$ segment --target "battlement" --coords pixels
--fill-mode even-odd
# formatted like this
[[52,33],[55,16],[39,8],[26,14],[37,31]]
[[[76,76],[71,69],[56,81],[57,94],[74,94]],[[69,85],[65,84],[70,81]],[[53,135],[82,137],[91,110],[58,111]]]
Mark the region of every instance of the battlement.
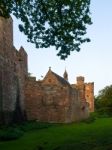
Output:
[[86,83],[84,81],[84,77],[83,76],[79,76],[75,79],[77,79],[77,83],[71,86],[74,88],[76,87],[78,89],[79,93],[81,99],[88,102],[90,111],[93,112],[94,112],[94,82],[90,82]]
[[90,84],[91,86],[94,85],[94,82],[88,82],[87,84],[87,82],[84,84],[89,86]]
[[84,84],[84,79],[86,79],[82,76],[78,76],[76,79],[77,81],[77,85],[81,85]]
[[88,82],[90,83],[85,83],[85,89],[90,92],[90,91],[94,91],[94,82]]
[[77,79],[77,81],[84,81],[84,77],[82,76],[78,76]]

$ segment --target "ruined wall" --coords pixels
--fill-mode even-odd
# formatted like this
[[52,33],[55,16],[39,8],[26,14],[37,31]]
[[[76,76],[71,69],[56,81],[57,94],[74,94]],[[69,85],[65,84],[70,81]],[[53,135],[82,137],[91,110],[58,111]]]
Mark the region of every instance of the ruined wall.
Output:
[[38,109],[41,108],[42,103],[41,102],[42,97],[43,93],[38,84],[36,81],[36,78],[34,77],[28,77],[26,81],[25,88],[25,107],[28,121],[29,120],[37,120]]
[[[13,121],[20,121],[24,119],[26,110],[27,120],[37,120],[47,122],[72,122],[81,120],[87,118],[89,114],[88,107],[86,100],[90,103],[91,112],[94,108],[94,84],[89,83],[89,84],[84,83],[84,77],[77,77],[77,83],[72,86],[65,80],[61,77],[55,73],[51,71],[51,67],[48,72],[45,78],[41,81],[36,81],[35,77],[28,77],[27,54],[22,46],[18,51],[13,45],[13,23],[11,18],[7,19],[0,17],[0,123],[9,123]],[[68,76],[66,73],[66,79]]]
[[94,112],[94,83],[86,83],[85,86],[85,96],[86,100],[89,104],[90,110],[92,112]]
[[79,91],[79,96],[83,103],[83,101],[84,101],[88,103],[89,105],[89,110],[90,112],[94,112],[94,83],[93,82],[87,83],[84,82],[84,77],[80,76],[78,76],[77,79],[77,83],[76,84],[72,84],[72,87],[75,88]]
[[37,120],[47,122],[65,122],[66,120],[66,108],[69,104],[68,98],[64,96],[66,92],[66,96],[67,94],[65,89],[65,91],[61,89],[61,92],[59,88],[60,87],[54,86],[43,86],[41,82],[41,86],[34,78],[29,78],[27,82],[26,81],[25,100],[25,104],[28,120]]
[[[56,122],[65,123],[77,121],[87,118],[89,114],[87,110],[86,109],[87,108],[85,104],[84,103],[85,107],[86,108],[82,110],[83,105],[80,100],[78,96],[79,95],[77,90],[75,90],[70,87],[64,86],[66,87],[59,85],[55,85],[46,81],[47,82],[41,81],[35,81],[37,80],[33,77],[29,77],[27,80],[25,88],[25,106],[28,120],[36,120],[44,122]],[[55,79],[56,78],[53,78],[53,82]],[[51,75],[50,78],[51,80]],[[44,84],[47,83],[46,85]]]
[[18,121],[22,119],[23,119],[24,106],[23,102],[24,96],[23,88],[25,77],[26,72],[24,72],[23,67],[22,67],[24,63],[23,60],[21,63],[19,60],[20,56],[22,58],[19,52],[14,48],[13,43],[13,23],[11,18],[7,19],[0,17],[0,123],[7,123],[11,122],[15,120]]
[[3,100],[2,93],[3,88],[2,84],[3,76],[3,67],[2,58],[0,56],[0,123],[2,119],[2,113],[1,115],[2,109],[2,104]]
[[[13,54],[11,50],[13,41],[12,42],[12,21],[11,19],[7,19],[7,20],[1,17],[0,18],[0,71],[1,85],[1,89],[0,96],[1,94],[0,101],[1,105],[0,114],[1,118],[0,120],[7,118],[7,122],[10,117],[9,116],[8,118],[9,114],[8,112],[13,110],[12,104],[12,100],[13,96],[12,92],[14,92],[12,89],[12,85],[14,85],[16,81],[16,79],[15,80],[14,82],[13,78],[16,78],[14,75],[12,72],[13,70],[13,60],[10,59],[13,58]],[[9,31],[10,29],[11,31]],[[8,117],[5,117],[6,116]]]
[[1,52],[0,53],[7,55],[5,56],[10,56],[11,53],[9,52],[7,52],[7,46],[9,49],[12,48],[13,44],[13,22],[11,18],[7,19],[6,19],[2,17],[0,17],[0,50]]
[[85,101],[85,90],[84,77],[80,76],[78,78],[77,76],[77,81],[76,86],[79,92],[79,96],[82,101]]
[[[84,82],[84,78],[78,78],[78,84],[76,87],[72,88],[69,83],[60,76],[50,70],[52,69],[50,67],[44,79],[40,81],[36,81],[36,78],[32,77],[30,77],[26,80],[25,93],[25,106],[28,119],[29,120],[37,120],[47,122],[56,122],[65,123],[77,121],[82,120],[88,117],[89,115],[89,111],[88,104],[85,100],[84,90],[85,88]],[[81,79],[81,83],[80,81]]]
[[78,89],[75,87],[73,87],[71,91],[70,89],[70,93],[69,97],[71,100],[71,105],[70,109],[71,113],[71,118],[72,122],[77,121],[83,120],[88,118],[89,116],[89,106],[87,102],[83,99],[81,99],[80,94],[81,94],[79,89]]

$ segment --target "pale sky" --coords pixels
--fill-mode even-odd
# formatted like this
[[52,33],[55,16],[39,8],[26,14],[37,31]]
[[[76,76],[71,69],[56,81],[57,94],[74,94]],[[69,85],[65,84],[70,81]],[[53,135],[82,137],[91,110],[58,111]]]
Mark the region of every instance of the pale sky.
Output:
[[19,32],[18,27],[19,20],[18,22],[14,17],[14,44],[17,49],[22,45],[25,49],[28,55],[28,69],[31,74],[32,72],[32,75],[37,77],[37,80],[43,78],[40,76],[45,76],[50,66],[52,70],[53,71],[61,76],[63,76],[64,70],[65,72],[65,66],[68,73],[69,82],[73,84],[74,83],[76,83],[76,77],[79,76],[84,76],[85,78],[85,82],[94,82],[95,95],[97,95],[99,90],[100,90],[106,86],[112,84],[112,68],[111,70],[112,62],[112,0],[91,0],[91,15],[93,24],[92,25],[88,27],[87,33],[87,37],[91,38],[91,43],[86,43],[81,46],[81,51],[79,52],[74,51],[65,61],[61,60],[57,55],[56,57],[56,52],[55,48],[51,47],[47,49],[36,49],[34,44],[28,43],[26,38],[23,34]]

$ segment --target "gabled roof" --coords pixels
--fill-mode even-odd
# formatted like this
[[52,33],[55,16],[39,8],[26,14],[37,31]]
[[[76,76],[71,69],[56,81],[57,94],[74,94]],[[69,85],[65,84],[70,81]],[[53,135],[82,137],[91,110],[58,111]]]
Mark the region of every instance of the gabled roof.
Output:
[[46,75],[44,79],[48,76],[50,75],[48,74],[52,74],[54,77],[55,75],[55,77],[63,86],[67,86],[71,87],[69,82],[62,77],[52,71],[50,67],[49,70]]
[[61,84],[65,85],[70,86],[69,82],[62,77],[57,74],[53,72],[51,73],[54,74],[54,75]]

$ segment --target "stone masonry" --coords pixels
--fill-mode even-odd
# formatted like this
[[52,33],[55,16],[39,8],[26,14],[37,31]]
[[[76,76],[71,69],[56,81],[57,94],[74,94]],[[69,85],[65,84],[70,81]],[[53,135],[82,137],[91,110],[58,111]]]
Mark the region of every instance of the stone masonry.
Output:
[[13,45],[13,22],[11,18],[7,19],[0,17],[0,122],[3,123],[8,123],[14,121],[19,121],[24,119],[24,110],[25,112],[24,103],[24,86],[25,78],[27,75],[27,55],[24,49],[23,50],[22,46],[18,52]]
[[[84,77],[77,77],[77,83],[75,84],[70,85],[68,81],[68,75],[66,71],[65,70],[64,77],[65,78],[63,78],[55,73],[50,68],[47,73],[43,80],[36,81],[36,77],[28,77],[27,80],[25,87],[25,106],[28,119],[29,120],[35,120],[49,122],[61,122],[59,123],[65,122],[67,123],[81,120],[85,119],[89,116],[89,112],[90,112],[94,111],[94,89],[93,91],[94,84],[92,83],[84,83]],[[82,81],[83,78],[83,83]]]
[[84,76],[77,77],[77,83],[71,85],[68,81],[68,75],[66,69],[62,77],[54,73],[50,67],[47,73],[43,80],[36,81],[36,78],[28,75],[27,58],[27,54],[22,46],[18,51],[13,45],[13,22],[11,18],[7,19],[0,17],[0,123],[8,123],[17,121],[21,121],[25,119],[32,120],[36,120],[44,122],[54,122],[65,123],[77,121],[85,119],[89,116],[89,111],[94,112],[94,83],[84,83]]

